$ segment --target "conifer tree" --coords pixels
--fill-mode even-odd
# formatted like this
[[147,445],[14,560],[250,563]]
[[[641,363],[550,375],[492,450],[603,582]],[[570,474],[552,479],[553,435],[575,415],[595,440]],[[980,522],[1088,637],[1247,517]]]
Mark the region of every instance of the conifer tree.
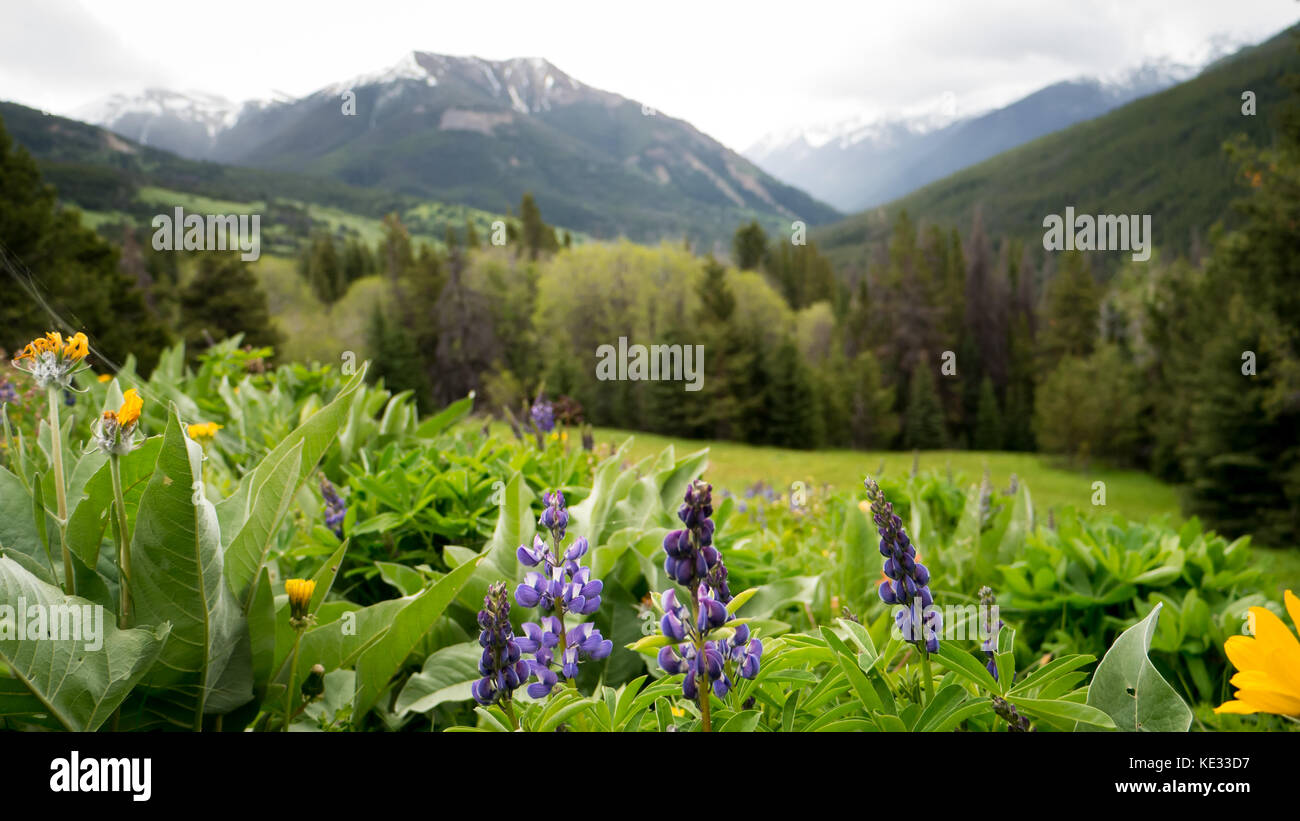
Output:
[[192,353],[205,349],[211,344],[240,333],[244,335],[243,344],[258,347],[279,345],[283,338],[270,317],[266,295],[251,268],[234,253],[204,252],[199,255],[196,273],[181,293],[180,310],[187,348]]
[[903,429],[903,444],[906,449],[938,449],[946,446],[947,440],[943,419],[943,412],[938,399],[932,367],[924,364],[919,364],[912,372]]

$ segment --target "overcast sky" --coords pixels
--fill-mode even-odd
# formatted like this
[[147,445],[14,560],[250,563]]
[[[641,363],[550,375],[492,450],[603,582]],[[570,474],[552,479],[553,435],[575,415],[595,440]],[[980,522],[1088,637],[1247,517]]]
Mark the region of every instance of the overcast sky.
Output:
[[385,67],[412,50],[486,57],[543,56],[582,82],[639,100],[671,116],[680,117],[738,150],[768,133],[858,117],[874,117],[922,107],[947,98],[962,112],[1004,104],[1055,80],[1116,72],[1154,58],[1200,60],[1217,38],[1256,43],[1300,18],[1300,6],[1289,0],[987,0],[795,1],[648,0],[580,2],[561,0],[360,0],[310,3],[228,0],[219,3],[47,0],[0,0],[0,97],[62,114],[115,92],[134,92],[148,86],[209,91],[236,100],[306,94],[333,82]]

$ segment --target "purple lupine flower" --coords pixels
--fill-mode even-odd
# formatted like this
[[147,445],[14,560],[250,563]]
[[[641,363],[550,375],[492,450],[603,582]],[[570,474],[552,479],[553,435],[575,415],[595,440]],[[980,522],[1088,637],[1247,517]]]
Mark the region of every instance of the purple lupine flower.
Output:
[[867,478],[864,483],[876,526],[881,539],[879,549],[884,558],[883,571],[887,579],[879,584],[879,596],[888,605],[902,605],[895,613],[896,625],[906,639],[924,647],[927,653],[937,653],[939,645],[938,635],[942,627],[942,618],[937,608],[932,608],[933,600],[928,586],[930,575],[927,567],[915,561],[916,551],[892,506],[874,480]]
[[320,480],[320,489],[326,505],[325,518],[325,524],[339,539],[343,539],[343,523],[347,510],[346,505],[334,486],[323,474]]
[[555,416],[553,404],[540,396],[532,405],[530,411],[531,418],[538,429],[545,433],[551,432],[555,426]]
[[999,677],[995,657],[998,633],[1004,623],[998,618],[994,626],[993,621],[997,614],[996,598],[992,589],[984,585],[979,591],[981,617],[981,630],[989,636],[982,643],[981,648],[986,656],[986,667],[996,681]]
[[515,555],[523,565],[532,568],[515,590],[515,600],[520,606],[539,609],[544,614],[539,623],[528,622],[523,625],[524,637],[517,640],[522,651],[533,655],[529,661],[530,673],[537,679],[526,691],[535,698],[545,697],[560,681],[577,678],[580,661],[605,659],[612,652],[613,642],[605,639],[589,621],[566,630],[564,618],[567,614],[590,616],[601,606],[602,580],[591,578],[591,569],[579,562],[590,550],[586,537],[578,537],[566,548],[562,545],[569,520],[563,493],[558,491],[543,493],[544,509],[538,523],[552,537],[549,545],[541,533],[535,534],[532,546],[519,545]]
[[686,490],[684,502],[678,510],[679,519],[687,526],[683,529],[671,531],[665,537],[663,544],[666,555],[664,569],[669,578],[689,588],[704,580],[720,561],[720,553],[713,545],[714,524],[712,520],[711,486],[696,479]]
[[7,377],[0,376],[0,404],[15,403],[18,401],[18,395],[15,386],[9,381]]
[[671,532],[664,540],[665,570],[669,577],[693,590],[694,616],[689,607],[679,601],[675,588],[665,591],[660,600],[664,611],[660,624],[662,634],[676,643],[661,648],[657,658],[661,668],[670,674],[684,673],[683,695],[691,700],[699,698],[699,677],[705,677],[716,696],[724,697],[733,686],[732,675],[752,680],[758,673],[762,650],[761,640],[752,639],[747,625],[738,625],[729,637],[709,638],[735,618],[726,607],[732,599],[727,580],[728,573],[719,550],[713,545],[714,525],[712,519],[711,486],[696,479],[688,488],[678,515],[687,528]]
[[486,705],[510,698],[512,692],[528,679],[530,668],[528,662],[521,658],[520,641],[515,638],[509,618],[510,606],[506,583],[498,582],[490,586],[488,594],[484,600],[484,609],[478,613],[478,623],[481,629],[479,643],[483,650],[478,669],[482,677],[471,685],[472,695],[478,703]]

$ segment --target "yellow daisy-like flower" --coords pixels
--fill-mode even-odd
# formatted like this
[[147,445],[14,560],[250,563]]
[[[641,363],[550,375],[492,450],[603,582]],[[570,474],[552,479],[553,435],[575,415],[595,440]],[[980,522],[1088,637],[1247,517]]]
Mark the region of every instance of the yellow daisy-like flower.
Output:
[[103,412],[95,437],[94,442],[104,453],[122,455],[131,451],[136,445],[135,436],[136,428],[143,405],[143,400],[135,389],[130,389],[125,392],[123,402],[117,411],[108,410]]
[[[1249,612],[1254,636],[1231,636],[1225,643],[1225,653],[1238,671],[1231,679],[1231,684],[1237,688],[1234,698],[1214,709],[1216,713],[1250,714],[1263,713],[1300,717],[1300,640],[1279,617],[1264,607],[1250,607]],[[1300,629],[1300,600],[1288,589],[1284,594],[1285,606],[1294,625]]]
[[138,421],[143,405],[143,401],[136,390],[132,388],[127,390],[124,395],[124,400],[116,415],[117,422],[123,428],[131,427]]
[[29,342],[13,360],[14,366],[31,374],[41,388],[67,388],[71,385],[72,377],[78,369],[88,352],[88,341],[84,333],[77,333],[65,342],[61,334],[49,331],[45,336]]
[[315,580],[289,579],[285,583],[285,590],[288,596],[291,610],[291,623],[302,622],[307,618],[308,610],[315,588]]
[[63,351],[65,357],[69,359],[78,360],[84,359],[88,353],[88,340],[84,333],[79,332],[66,342]]
[[204,423],[197,423],[187,426],[187,432],[190,438],[199,441],[208,441],[214,438],[219,430],[224,426],[214,422],[206,422]]

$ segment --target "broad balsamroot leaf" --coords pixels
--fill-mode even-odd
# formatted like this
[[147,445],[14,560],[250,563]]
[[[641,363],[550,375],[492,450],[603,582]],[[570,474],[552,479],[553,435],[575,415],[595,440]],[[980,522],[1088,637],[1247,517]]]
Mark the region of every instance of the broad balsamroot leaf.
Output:
[[[101,727],[157,659],[171,628],[168,624],[124,630],[117,629],[114,614],[79,597],[66,597],[59,588],[48,585],[8,557],[0,559],[0,601],[13,608],[13,613],[0,613],[0,658],[48,714],[70,731],[94,731]],[[30,638],[32,608],[45,614],[46,626],[53,638]],[[18,635],[20,626],[28,626],[27,635]],[[29,613],[18,613],[20,606]]]
[[[1088,693],[1087,704],[1109,714],[1121,731],[1186,732],[1192,720],[1192,712],[1150,661],[1147,654],[1157,625],[1162,604],[1157,604],[1147,617],[1121,634],[1107,652],[1096,671]],[[1080,724],[1079,730],[1092,729]]]

